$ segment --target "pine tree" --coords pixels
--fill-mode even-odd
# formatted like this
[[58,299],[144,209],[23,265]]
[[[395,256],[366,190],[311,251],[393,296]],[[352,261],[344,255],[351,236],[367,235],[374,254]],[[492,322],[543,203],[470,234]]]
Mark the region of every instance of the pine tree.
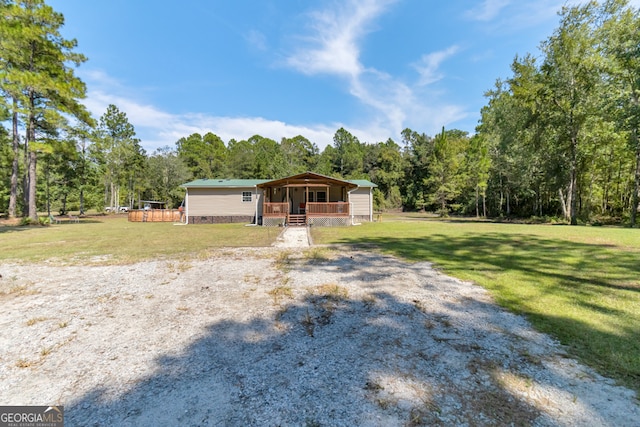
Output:
[[26,204],[28,217],[37,222],[36,177],[38,153],[46,148],[46,135],[55,135],[58,129],[66,124],[68,115],[84,122],[91,122],[90,116],[79,100],[85,97],[85,87],[83,82],[75,76],[71,65],[78,66],[87,59],[74,51],[77,45],[76,41],[63,38],[60,33],[60,29],[64,24],[64,16],[56,12],[42,0],[19,0],[14,2],[5,1],[1,4],[3,17],[0,27],[2,68],[0,68],[3,93],[12,100],[14,127],[14,141],[16,141],[17,121],[20,115],[26,130],[24,150],[27,154]]

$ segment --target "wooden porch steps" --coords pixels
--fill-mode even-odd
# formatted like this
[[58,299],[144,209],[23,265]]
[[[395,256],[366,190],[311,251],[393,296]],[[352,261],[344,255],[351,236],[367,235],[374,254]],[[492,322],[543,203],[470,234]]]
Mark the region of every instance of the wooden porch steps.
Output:
[[306,215],[304,214],[293,214],[289,215],[289,220],[288,225],[291,226],[306,226]]

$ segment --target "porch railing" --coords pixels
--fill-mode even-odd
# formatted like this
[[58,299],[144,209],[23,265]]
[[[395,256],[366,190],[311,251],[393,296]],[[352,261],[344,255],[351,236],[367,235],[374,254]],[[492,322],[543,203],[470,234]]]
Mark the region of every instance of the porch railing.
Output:
[[332,217],[337,216],[349,216],[349,202],[310,202],[306,204],[306,211],[307,215],[311,216],[315,216],[319,217],[324,216]]
[[286,203],[263,203],[263,216],[268,216],[266,217],[273,216],[277,217],[286,216],[289,212],[289,204],[285,202]]

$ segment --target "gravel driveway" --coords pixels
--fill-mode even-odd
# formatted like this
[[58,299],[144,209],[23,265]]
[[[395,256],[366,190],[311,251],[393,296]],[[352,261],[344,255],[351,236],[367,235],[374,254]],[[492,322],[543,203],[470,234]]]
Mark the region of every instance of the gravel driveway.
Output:
[[0,265],[0,329],[0,403],[7,405],[65,405],[66,426],[117,425],[332,426],[502,425],[579,426],[638,426],[640,414],[636,395],[569,358],[559,344],[532,329],[524,319],[498,308],[482,288],[442,275],[425,262],[410,264],[395,258],[352,248],[295,247],[282,235],[278,248],[217,250],[206,257],[111,266]]

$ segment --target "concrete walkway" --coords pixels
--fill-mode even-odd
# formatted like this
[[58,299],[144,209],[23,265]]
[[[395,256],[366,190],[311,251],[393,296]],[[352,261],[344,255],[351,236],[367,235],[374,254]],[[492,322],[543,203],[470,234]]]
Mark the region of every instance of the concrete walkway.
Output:
[[273,246],[276,247],[290,248],[294,248],[309,247],[308,228],[306,227],[285,227],[285,228],[276,241]]

